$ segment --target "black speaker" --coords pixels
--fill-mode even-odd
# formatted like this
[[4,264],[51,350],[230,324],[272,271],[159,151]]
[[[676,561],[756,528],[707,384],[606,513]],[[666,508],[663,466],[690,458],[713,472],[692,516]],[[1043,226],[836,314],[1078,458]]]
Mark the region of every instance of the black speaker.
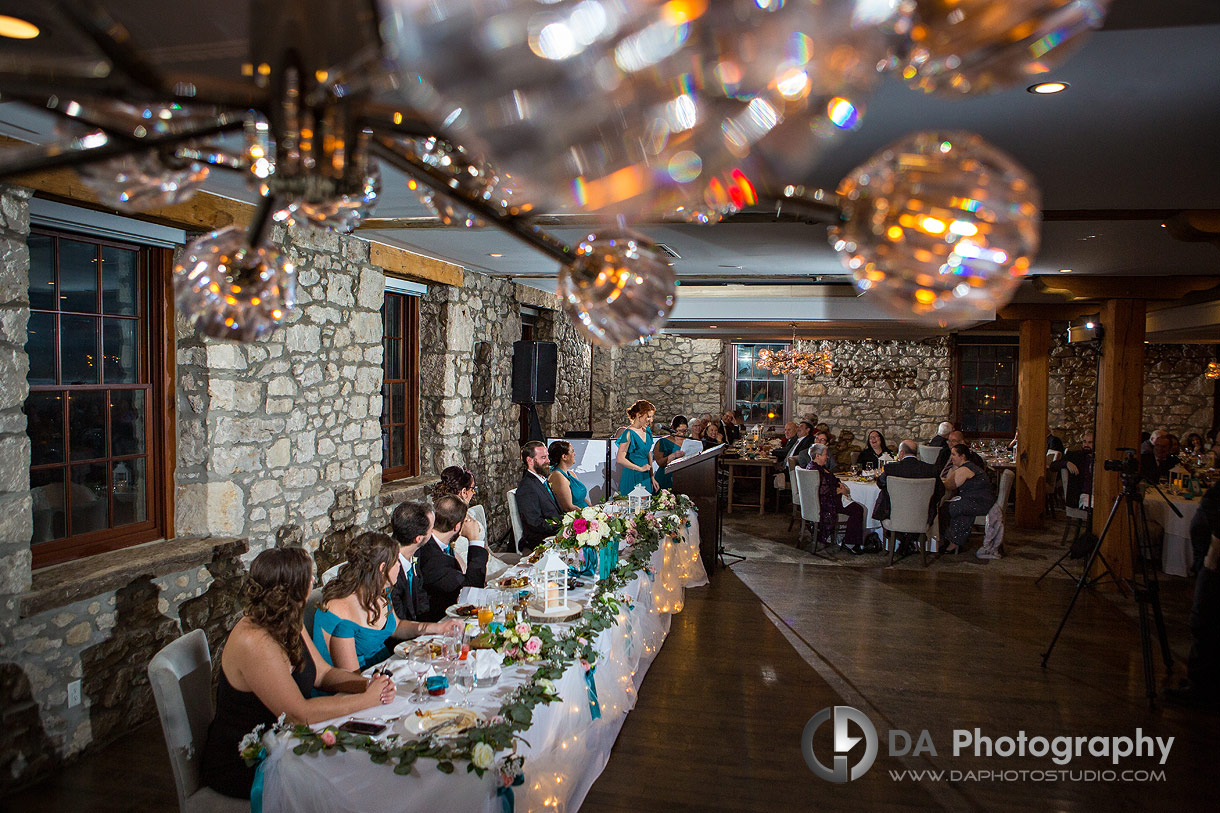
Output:
[[513,349],[512,401],[516,404],[553,404],[555,399],[557,360],[557,346],[554,342],[521,340],[514,342]]

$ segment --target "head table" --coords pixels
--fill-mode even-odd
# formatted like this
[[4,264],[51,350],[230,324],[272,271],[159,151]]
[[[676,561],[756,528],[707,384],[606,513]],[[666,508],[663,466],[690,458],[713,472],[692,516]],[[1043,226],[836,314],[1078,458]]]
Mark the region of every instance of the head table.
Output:
[[[268,753],[262,769],[261,807],[265,812],[327,811],[477,811],[576,810],[603,769],[627,713],[634,707],[636,694],[669,629],[671,615],[682,610],[685,588],[708,583],[699,554],[698,517],[691,509],[683,534],[662,541],[647,566],[616,594],[626,598],[610,626],[592,640],[597,657],[588,676],[580,661],[573,661],[555,683],[559,701],[535,706],[529,728],[521,732],[517,754],[524,757],[523,782],[506,794],[495,769],[480,777],[459,760],[450,774],[440,771],[436,760],[421,756],[404,776],[395,772],[393,764],[377,764],[365,751],[330,748],[313,753],[295,754],[301,743],[287,731],[264,737]],[[350,719],[387,721],[425,709],[457,705],[462,698],[456,687],[419,705],[408,698],[415,682],[404,661],[393,656],[388,662],[400,687],[394,703],[312,726],[318,732]],[[467,698],[472,708],[490,717],[498,712],[507,697],[529,681],[537,666],[531,664],[506,665],[496,685],[474,689]],[[570,597],[585,604],[592,598],[593,587],[571,589]],[[513,567],[506,575],[516,575],[521,569]],[[553,625],[557,634],[567,625]],[[395,731],[392,724],[383,737]]]

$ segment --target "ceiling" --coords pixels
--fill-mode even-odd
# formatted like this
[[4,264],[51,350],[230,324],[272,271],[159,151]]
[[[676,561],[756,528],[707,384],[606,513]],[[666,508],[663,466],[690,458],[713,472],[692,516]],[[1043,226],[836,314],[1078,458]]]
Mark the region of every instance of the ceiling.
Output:
[[[1045,217],[1041,250],[1033,267],[1033,274],[1142,275],[1220,275],[1220,244],[1176,240],[1162,224],[1180,210],[1220,210],[1220,3],[1210,0],[1115,0],[1104,29],[1094,34],[1075,55],[1046,78],[1070,83],[1066,93],[1039,97],[1020,88],[989,96],[946,99],[919,94],[892,80],[884,81],[866,102],[863,127],[842,139],[798,182],[828,188],[875,151],[907,133],[930,128],[975,130],[1032,171],[1042,190]],[[827,243],[825,225],[797,221],[787,213],[757,212],[713,227],[645,224],[639,229],[676,252],[675,269],[687,286],[702,282],[811,284],[844,281],[844,269]],[[246,54],[247,3],[233,0],[175,6],[173,15],[165,15],[162,0],[126,0],[107,4],[151,61],[168,70],[207,71],[233,76]],[[556,265],[495,228],[465,229],[427,225],[408,228],[361,229],[361,236],[552,290]],[[29,16],[49,33],[30,43],[2,42],[0,52],[35,60],[47,54],[95,57],[91,49],[54,17],[49,3],[24,1],[5,2],[6,13]],[[430,214],[407,189],[402,176],[387,170],[376,219],[427,218]],[[0,104],[0,133],[37,142],[48,138],[49,118],[12,104]],[[217,193],[251,201],[252,195],[239,178],[220,177],[210,187]],[[1025,284],[1017,301],[1058,301]],[[586,228],[553,228],[555,235],[570,241],[584,236]]]

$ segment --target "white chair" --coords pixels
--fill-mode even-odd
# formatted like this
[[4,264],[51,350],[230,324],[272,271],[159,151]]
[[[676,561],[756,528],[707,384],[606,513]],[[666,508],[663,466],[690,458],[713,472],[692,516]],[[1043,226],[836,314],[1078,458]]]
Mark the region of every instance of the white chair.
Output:
[[520,554],[520,543],[524,535],[524,530],[519,511],[515,498],[517,490],[514,488],[506,492],[508,509],[513,536],[513,548],[514,552]]
[[345,562],[341,562],[333,566],[323,573],[321,579],[321,584],[324,586],[334,579],[340,569]]
[[[1001,475],[996,503],[994,505],[999,507],[1001,517],[1006,509],[1009,495],[1015,479],[1015,472],[1010,469],[1005,469]],[[975,526],[986,526],[986,515],[980,515],[975,517],[974,522]]]
[[1065,521],[1064,532],[1061,545],[1068,543],[1069,530],[1074,529],[1073,542],[1078,538],[1089,515],[1086,509],[1069,504],[1067,500],[1069,473],[1066,468],[1060,470],[1060,483],[1065,505]]
[[249,801],[229,798],[201,784],[200,773],[202,752],[213,715],[210,654],[206,636],[202,630],[195,630],[165,646],[150,661],[147,670],[168,750],[181,812],[188,813],[212,811],[250,811]]
[[898,542],[896,533],[913,533],[921,535],[918,543],[923,565],[927,567],[927,540],[932,526],[928,519],[929,507],[938,481],[934,478],[909,478],[887,477],[885,483],[890,502],[890,517],[881,523],[891,550],[890,565],[894,562]]
[[1046,460],[1047,466],[1057,461],[1062,455],[1061,451],[1055,450],[1048,450],[1046,453]]
[[935,464],[939,458],[941,447],[923,444],[918,444],[918,456],[922,462],[930,464]]
[[[819,492],[820,484],[820,471],[802,468],[793,469],[795,487],[798,497],[803,521],[810,529],[813,536],[813,547],[812,551],[816,556],[819,538],[818,528],[822,521],[820,514]],[[837,526],[844,525],[848,517],[844,514],[838,514],[835,520]]]
[[[791,497],[792,508],[790,522],[787,530],[791,532],[794,523],[796,523],[801,516],[801,508],[798,488],[799,486],[794,473],[797,467],[797,462],[796,458],[791,456],[786,460],[787,472],[787,479],[792,492]],[[798,532],[798,546],[800,539],[800,535]]]

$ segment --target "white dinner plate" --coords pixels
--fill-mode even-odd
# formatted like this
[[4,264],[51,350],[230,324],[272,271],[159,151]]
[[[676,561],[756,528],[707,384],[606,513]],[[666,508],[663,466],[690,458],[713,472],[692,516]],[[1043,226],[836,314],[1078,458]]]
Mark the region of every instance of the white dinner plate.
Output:
[[487,718],[484,714],[472,709],[449,706],[435,709],[422,710],[418,713],[411,713],[404,716],[397,724],[400,733],[408,737],[418,737],[427,733],[443,736],[456,735],[472,727],[486,722]]

